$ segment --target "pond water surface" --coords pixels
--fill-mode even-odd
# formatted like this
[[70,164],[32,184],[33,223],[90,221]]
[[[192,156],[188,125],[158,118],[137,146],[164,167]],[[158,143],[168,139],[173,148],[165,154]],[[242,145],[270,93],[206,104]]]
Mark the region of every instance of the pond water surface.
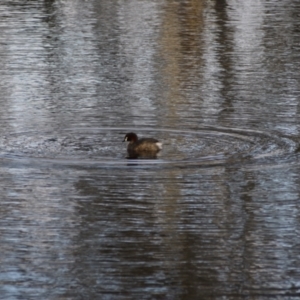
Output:
[[[79,0],[7,1],[0,2],[0,132],[0,299],[293,299],[300,298],[300,159],[299,155],[300,129],[300,2],[295,0],[214,0],[192,1],[124,0],[113,1]],[[163,141],[163,149],[156,159],[128,160],[123,135],[132,130],[142,137],[151,136]]]

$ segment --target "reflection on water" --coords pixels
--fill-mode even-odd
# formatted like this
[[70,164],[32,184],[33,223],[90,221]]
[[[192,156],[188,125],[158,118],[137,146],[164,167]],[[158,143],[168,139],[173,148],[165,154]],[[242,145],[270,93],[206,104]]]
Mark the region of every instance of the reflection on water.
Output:
[[[299,140],[298,136],[299,58],[299,3],[295,1],[222,1],[120,1],[113,3],[106,1],[17,1],[0,2],[0,82],[1,94],[0,131],[0,177],[2,193],[0,211],[1,264],[0,289],[2,299],[230,299],[296,298],[300,296],[299,217]],[[157,159],[126,160],[126,146],[122,141],[126,132],[133,130],[142,136],[153,136],[164,143],[163,151]]]

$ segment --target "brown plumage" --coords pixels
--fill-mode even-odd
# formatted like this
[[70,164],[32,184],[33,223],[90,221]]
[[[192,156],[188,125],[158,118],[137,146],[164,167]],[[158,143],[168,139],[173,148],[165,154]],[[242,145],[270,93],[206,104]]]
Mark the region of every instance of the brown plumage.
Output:
[[129,155],[129,158],[136,158],[140,157],[147,158],[155,158],[157,154],[162,148],[162,143],[161,143],[157,140],[153,138],[146,138],[138,139],[137,135],[135,133],[131,132],[125,135],[123,142],[127,141],[128,142],[127,151]]

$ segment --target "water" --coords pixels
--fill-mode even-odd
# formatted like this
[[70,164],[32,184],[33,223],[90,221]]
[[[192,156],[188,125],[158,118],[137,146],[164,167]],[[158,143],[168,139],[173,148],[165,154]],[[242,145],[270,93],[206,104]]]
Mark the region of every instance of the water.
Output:
[[[299,102],[300,4],[296,0],[248,1],[134,1],[26,1],[16,0],[0,2],[0,85],[1,93],[0,132],[0,183],[2,194],[0,205],[0,299],[300,299],[299,212]],[[152,136],[163,142],[164,148],[157,159],[127,160],[124,134],[133,130],[140,136]]]

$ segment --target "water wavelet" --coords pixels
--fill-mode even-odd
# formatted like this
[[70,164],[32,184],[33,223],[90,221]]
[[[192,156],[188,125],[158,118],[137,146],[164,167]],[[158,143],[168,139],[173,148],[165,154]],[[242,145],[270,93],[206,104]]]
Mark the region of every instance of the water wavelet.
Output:
[[[259,160],[261,162],[280,157],[284,158],[294,153],[298,148],[297,143],[290,138],[274,133],[233,128],[213,127],[200,127],[196,129],[189,129],[185,130],[170,128],[131,128],[108,127],[106,128],[79,128],[65,129],[55,133],[34,131],[9,134],[3,137],[0,142],[0,158],[5,159],[15,159],[38,163],[49,163],[85,167],[117,167],[136,166],[143,167],[147,166],[168,167],[212,167],[217,165],[254,163]],[[164,146],[158,159],[140,159],[129,163],[126,159],[126,148],[122,142],[124,134],[132,130],[138,131],[141,136],[153,134],[162,142]]]

